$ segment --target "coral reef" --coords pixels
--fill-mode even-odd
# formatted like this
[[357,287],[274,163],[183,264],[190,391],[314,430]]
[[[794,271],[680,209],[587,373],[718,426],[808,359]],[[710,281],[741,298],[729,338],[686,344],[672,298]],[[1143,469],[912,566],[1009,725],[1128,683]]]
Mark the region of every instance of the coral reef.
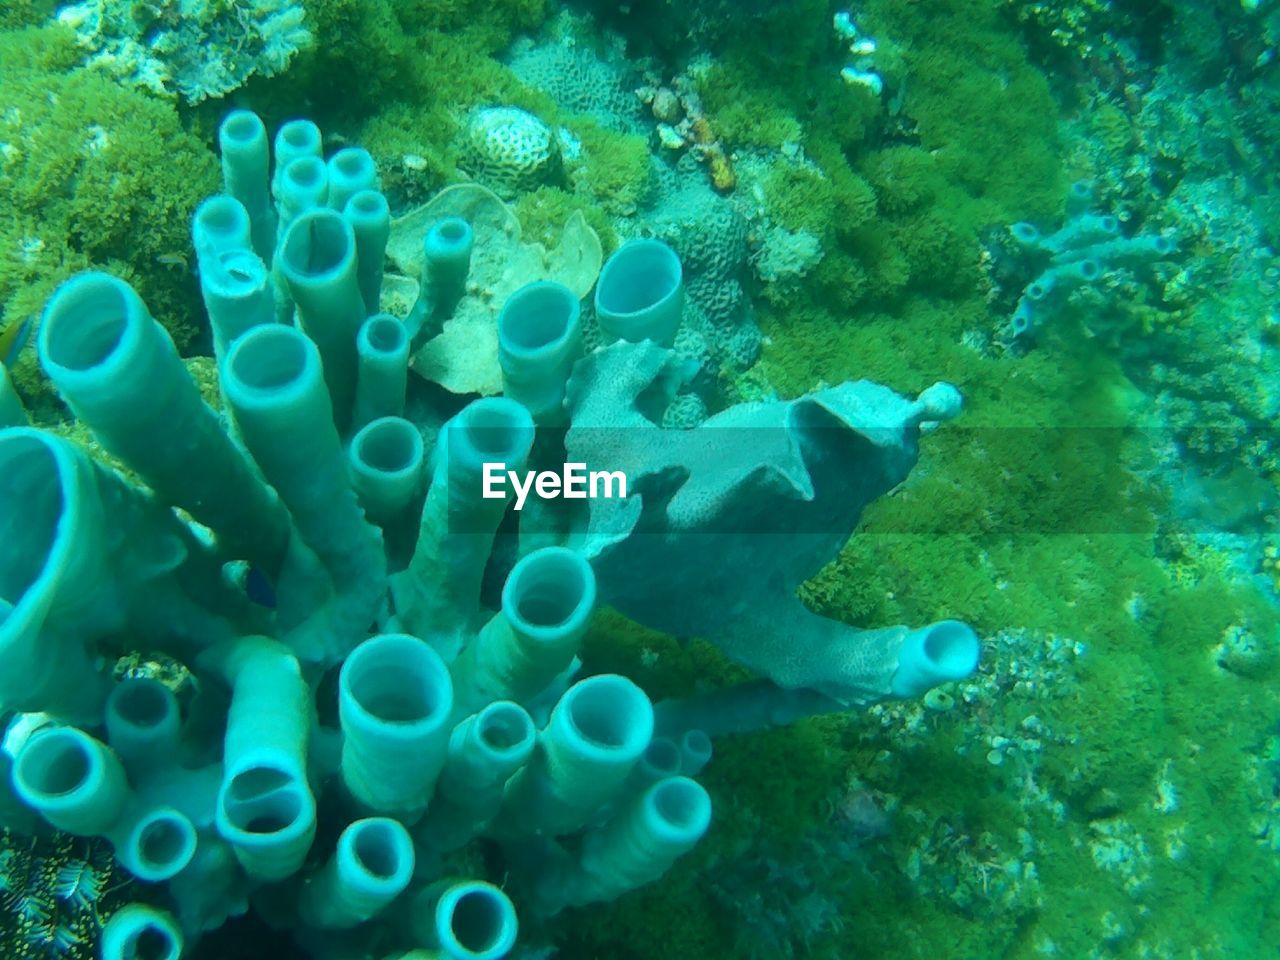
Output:
[[75,30],[79,44],[90,52],[89,63],[123,81],[160,93],[178,96],[191,103],[227,95],[255,75],[272,76],[285,70],[298,52],[313,41],[306,24],[303,5],[293,0],[250,0],[246,2],[175,0],[141,3],[112,0],[89,0],[60,9],[59,21]]

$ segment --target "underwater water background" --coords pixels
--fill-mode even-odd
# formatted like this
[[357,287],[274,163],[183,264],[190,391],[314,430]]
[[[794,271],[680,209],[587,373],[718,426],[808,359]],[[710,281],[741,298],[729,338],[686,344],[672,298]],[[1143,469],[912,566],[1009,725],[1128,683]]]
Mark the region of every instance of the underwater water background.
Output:
[[[0,3],[0,957],[1263,958],[1280,956],[1280,3],[1277,0],[92,0]],[[681,795],[710,825],[660,844],[639,824],[599,841],[599,820],[623,819],[633,775],[568,801],[556,794],[554,760],[489,784],[482,837],[438,851],[416,834],[414,800],[370,801],[421,755],[379,767],[337,757],[342,667],[388,602],[406,634],[423,584],[466,582],[475,602],[456,630],[459,645],[499,608],[514,561],[514,515],[482,516],[490,537],[468,572],[452,566],[476,530],[428,528],[421,484],[403,495],[361,487],[358,513],[344,469],[288,484],[305,456],[364,421],[269,434],[238,399],[227,357],[294,310],[325,358],[326,399],[338,393],[329,345],[312,327],[341,296],[290,281],[274,221],[341,222],[337,171],[311,155],[369,157],[386,204],[385,269],[351,297],[407,323],[415,359],[388,412],[403,414],[430,450],[442,425],[478,399],[513,394],[536,413],[540,449],[612,450],[615,435],[651,459],[642,497],[658,480],[719,477],[738,456],[770,456],[779,427],[737,433],[734,454],[651,453],[649,429],[686,433],[711,418],[769,409],[815,418],[783,474],[830,497],[813,525],[725,486],[746,547],[711,561],[685,545],[597,562],[601,607],[574,633],[575,679],[611,676],[610,710],[632,696],[659,705],[719,691],[768,689],[745,722],[716,699],[714,754]],[[164,429],[179,401],[147,379],[112,409],[105,429],[83,413],[113,392],[109,376],[89,396],[61,373],[53,323],[74,294],[162,324],[212,413],[186,433],[244,465],[239,473],[187,470]],[[288,789],[319,803],[311,839],[282,853],[284,867],[243,851],[272,831],[248,821],[233,855],[211,788],[235,727],[242,665],[260,655],[269,684],[244,740],[273,744],[288,729],[299,761]],[[682,304],[664,347],[648,352],[611,328],[597,284],[628,242],[658,239],[679,258]],[[571,293],[578,352],[550,372],[515,380],[498,316],[511,294],[553,280]],[[418,875],[389,904],[346,885],[329,866],[354,818],[400,816],[418,843]],[[272,138],[289,121],[315,122],[324,146],[303,147],[328,187],[236,182],[226,124],[250,110]],[[208,764],[213,780],[168,788],[101,706],[107,689],[151,690],[182,720],[184,771]],[[143,588],[202,558],[237,561],[224,615],[243,634],[265,633],[285,643],[208,657],[204,621]],[[191,228],[207,197],[234,194],[252,221],[262,300],[238,299],[217,326],[212,221]],[[287,579],[252,552],[278,535],[301,537],[332,581],[319,638],[277,629],[291,614]],[[177,806],[192,847],[162,882],[139,882],[112,851],[128,848],[138,809]],[[981,640],[978,668],[903,682],[909,642],[883,628],[957,622]],[[35,571],[51,569],[74,502],[62,470],[101,495],[104,531],[68,541],[78,577],[39,608]],[[891,647],[816,682],[817,618],[853,626]],[[451,216],[475,230],[452,295],[432,273],[429,227]],[[476,916],[458,915],[454,943],[432,927],[440,877],[486,881]],[[64,775],[79,784],[121,776],[73,819],[35,815]],[[62,736],[83,770],[59,767],[43,793],[23,777],[40,737]],[[200,510],[276,518],[292,534],[240,527],[242,552]],[[553,433],[620,395],[612,435]],[[581,814],[572,831],[520,812],[548,804],[543,789]],[[145,309],[99,276],[92,297],[73,278],[95,270],[126,283]],[[791,573],[806,614],[763,615],[791,600]],[[956,413],[930,387],[953,384],[964,403]]]

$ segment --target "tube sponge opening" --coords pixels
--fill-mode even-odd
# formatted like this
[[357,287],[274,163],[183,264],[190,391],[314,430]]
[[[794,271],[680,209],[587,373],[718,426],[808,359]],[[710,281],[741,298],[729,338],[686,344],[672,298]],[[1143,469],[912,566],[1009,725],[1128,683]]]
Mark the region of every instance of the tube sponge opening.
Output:
[[322,374],[319,354],[313,343],[296,328],[273,324],[256,327],[244,333],[232,346],[223,369],[224,386],[233,405],[248,408],[269,408],[287,401],[293,394],[302,395]]
[[527,756],[533,745],[535,734],[533,723],[527,712],[517,704],[507,701],[498,701],[490,704],[480,711],[475,720],[477,733],[484,748],[497,758]]
[[355,240],[352,227],[338,212],[325,209],[312,209],[300,215],[288,228],[280,248],[278,261],[287,280],[312,284],[319,282],[348,270],[355,255]]
[[183,950],[183,936],[172,916],[151,906],[142,904],[131,904],[116,912],[104,925],[101,936],[102,960],[178,960]]
[[649,338],[667,347],[673,343],[683,310],[683,272],[679,257],[667,244],[651,239],[638,239],[625,242],[603,266],[596,285],[595,308],[601,330],[610,338],[636,342]]
[[447,429],[447,452],[451,462],[466,471],[479,472],[485,462],[497,462],[510,465],[523,463],[530,451],[534,437],[534,424],[527,408],[508,398],[495,397],[475,400],[458,414]]
[[500,960],[514,947],[518,927],[514,907],[506,894],[493,885],[476,880],[451,886],[440,898],[435,909],[436,934],[441,947],[449,957],[459,960]]
[[513,628],[522,635],[536,639],[554,640],[585,625],[595,606],[597,591],[595,576],[589,564],[582,556],[566,548],[552,547],[533,552],[517,563],[507,578],[502,594],[502,609]]
[[652,737],[653,725],[652,705],[642,691],[626,678],[618,675],[599,675],[579,682],[567,691],[557,706],[552,721],[553,727],[557,716],[561,721],[561,731],[576,741],[576,748],[583,752],[603,757],[633,760],[641,755]]
[[[148,318],[132,290],[120,280],[103,273],[84,273],[61,285],[46,306],[39,334],[39,350],[42,363],[56,384],[63,375],[87,374],[123,361],[121,357],[129,353],[126,338],[137,338],[136,326]],[[111,370],[101,370],[102,375],[111,376]]]
[[900,697],[916,697],[939,684],[968,677],[977,667],[980,651],[980,642],[975,632],[966,624],[953,620],[944,620],[916,630],[909,631],[899,652],[899,665],[893,676],[891,686],[893,695]]
[[184,869],[194,857],[197,846],[196,830],[190,819],[179,812],[169,808],[159,808],[141,817],[117,846],[117,855],[130,872],[145,882],[161,882],[172,878]]

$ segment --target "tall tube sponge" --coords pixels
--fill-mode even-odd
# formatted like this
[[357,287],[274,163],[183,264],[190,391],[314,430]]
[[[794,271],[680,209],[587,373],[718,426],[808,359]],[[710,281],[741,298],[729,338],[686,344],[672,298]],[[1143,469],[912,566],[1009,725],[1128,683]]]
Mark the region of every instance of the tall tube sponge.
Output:
[[405,890],[413,876],[415,863],[413,843],[405,827],[396,820],[388,818],[364,818],[349,824],[340,834],[335,852],[316,877],[304,887],[300,903],[300,915],[309,926],[321,929],[344,929],[356,926],[377,915]]
[[352,426],[357,430],[375,419],[382,417],[398,417],[403,415],[406,397],[410,346],[408,331],[403,323],[390,314],[377,314],[368,318],[360,327],[356,340],[358,363],[356,398]]
[[236,110],[227,115],[219,128],[219,143],[225,192],[240,202],[249,217],[252,249],[269,266],[273,255],[276,238],[276,215],[271,203],[269,184],[270,154],[267,132],[261,119],[249,110]]
[[424,641],[404,634],[381,634],[363,642],[345,659],[339,675],[339,717],[343,736],[341,780],[355,800],[371,811],[395,815],[410,822],[420,816],[430,799],[446,755],[453,704],[452,684],[446,664]]
[[452,667],[457,715],[464,716],[495,700],[529,701],[568,669],[577,653],[595,607],[597,592],[595,576],[588,562],[580,555],[561,547],[544,547],[525,556],[512,569],[503,587],[501,610],[480,631],[476,638],[463,649]]
[[431,485],[422,511],[417,545],[408,567],[390,578],[397,628],[430,641],[447,661],[455,658],[463,643],[480,626],[480,581],[492,549],[493,539],[507,506],[507,497],[484,498],[484,464],[500,463],[508,470],[523,469],[534,439],[534,423],[526,407],[506,398],[486,398],[473,401],[443,426],[435,451]]
[[41,363],[63,398],[107,450],[128,464],[163,500],[181,507],[215,533],[225,554],[250,561],[272,580],[281,576],[290,550],[290,519],[276,496],[261,480],[225,432],[216,414],[205,404],[166,332],[148,313],[144,304],[128,284],[105,273],[83,273],[61,285],[47,304],[37,342]]
[[193,558],[202,549],[172,514],[90,460],[80,447],[30,427],[0,430],[0,529],[6,530],[4,550],[0,550],[0,653],[6,668],[0,672],[0,703],[9,708],[47,712],[71,721],[100,722],[108,685],[86,645],[127,628],[148,642],[170,647],[175,640],[197,647],[227,638],[232,628],[221,614],[202,607],[184,591],[192,579],[208,578],[204,597],[236,609],[230,599],[222,596],[216,566]]
[[586,834],[578,861],[559,876],[540,882],[536,891],[537,906],[543,913],[554,913],[564,907],[611,900],[659,878],[701,839],[710,824],[712,801],[704,788],[688,777],[674,776],[659,780],[625,806],[606,826]]
[[316,345],[323,363],[323,376],[332,404],[332,419],[343,434],[351,423],[356,387],[357,365],[357,333],[367,317],[359,285],[355,234],[350,223],[335,211],[319,208],[309,210],[292,221],[285,232],[276,256],[276,268],[296,306],[300,326]]
[[401,417],[382,417],[364,426],[352,439],[347,451],[353,485],[367,518],[383,527],[389,543],[398,531],[394,524],[416,499],[421,489],[424,469],[425,446],[417,427]]
[[489,704],[454,727],[450,735],[445,762],[433,797],[424,817],[415,830],[416,839],[438,852],[447,852],[464,846],[498,811],[502,803],[504,785],[530,758],[535,747],[536,732],[530,715],[518,704],[506,700]]
[[651,740],[654,727],[653,707],[645,694],[627,678],[616,675],[597,675],[575,683],[557,703],[545,728],[541,732],[533,759],[508,782],[502,809],[492,828],[502,839],[517,840],[523,835],[561,836],[581,828],[618,794]]
[[584,352],[578,296],[556,281],[538,281],[521,287],[508,298],[499,315],[498,322],[499,360],[502,373],[504,395],[524,404],[539,424],[561,418],[566,386],[572,367]]
[[451,317],[465,293],[474,244],[474,231],[462,217],[443,217],[431,225],[424,237],[424,261],[421,291],[406,320],[415,348],[439,334],[445,321]]
[[683,272],[679,257],[667,244],[653,239],[634,239],[621,245],[605,263],[596,284],[594,306],[601,332],[609,342],[620,340],[637,342],[648,339],[668,348],[672,345],[682,317],[684,299]]
[[215,826],[249,876],[268,883],[281,880],[301,869],[316,830],[316,803],[307,780],[307,744],[312,721],[311,693],[302,676],[298,660],[281,644],[264,637],[244,637],[204,651],[197,665],[220,677],[233,689],[224,742],[222,779],[215,807]]
[[356,242],[358,266],[358,281],[367,316],[379,313],[381,291],[385,262],[385,250],[390,234],[390,209],[385,196],[375,189],[363,189],[351,196],[343,207],[343,214],[352,227]]
[[378,531],[365,520],[353,492],[323,376],[320,352],[310,339],[296,328],[276,324],[252,328],[233,344],[222,370],[222,386],[234,421],[249,453],[288,507],[301,539],[314,551],[331,580],[332,594],[319,610],[299,609],[285,618],[286,596],[281,596],[281,617],[290,621],[285,639],[303,660],[327,665],[340,661],[367,633],[383,604],[386,564]]

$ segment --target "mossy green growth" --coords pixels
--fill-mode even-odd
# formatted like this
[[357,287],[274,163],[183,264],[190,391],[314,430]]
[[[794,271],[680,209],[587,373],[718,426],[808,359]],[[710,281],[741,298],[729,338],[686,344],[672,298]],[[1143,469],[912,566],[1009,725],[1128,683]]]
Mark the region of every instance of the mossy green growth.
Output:
[[[0,309],[7,324],[37,315],[55,286],[75,272],[92,267],[108,269],[134,284],[156,318],[166,325],[180,349],[186,349],[200,330],[202,313],[189,257],[189,222],[197,202],[218,189],[218,162],[205,144],[184,131],[173,105],[119,84],[104,74],[78,67],[80,55],[70,31],[54,26],[0,33],[0,84],[6,92],[7,109],[0,118],[0,206],[7,214],[0,222]],[[38,383],[30,351],[14,377],[29,396]]]
[[543,186],[519,197],[513,206],[520,223],[524,240],[541,243],[550,250],[559,243],[565,222],[576,212],[581,212],[588,225],[600,236],[606,257],[619,243],[611,219],[601,207],[577,195],[553,186]]

